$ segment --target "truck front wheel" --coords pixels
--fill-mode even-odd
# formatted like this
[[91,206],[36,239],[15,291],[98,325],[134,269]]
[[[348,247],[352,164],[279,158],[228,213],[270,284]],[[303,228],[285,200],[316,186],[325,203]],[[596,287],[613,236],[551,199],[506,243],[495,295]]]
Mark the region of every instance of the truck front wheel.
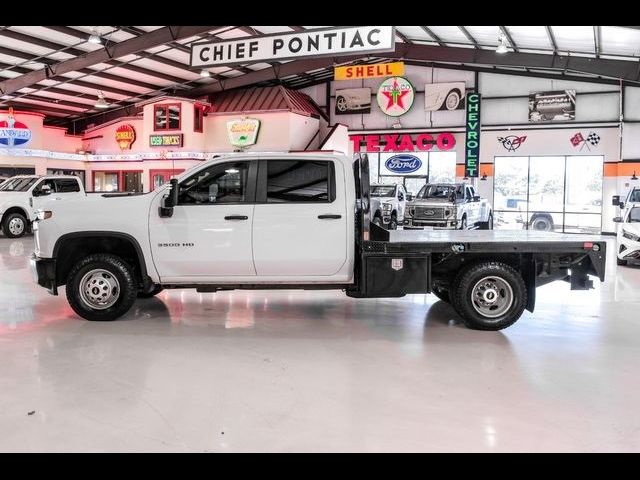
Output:
[[527,303],[527,290],[523,279],[519,272],[510,266],[500,262],[484,262],[468,267],[459,273],[454,283],[456,287],[454,295],[454,303],[466,326],[473,329],[484,330],[498,330],[506,328],[516,322],[522,314]]
[[24,236],[26,232],[28,227],[28,223],[26,219],[22,214],[18,213],[14,213],[7,215],[2,224],[2,230],[4,234],[7,238],[18,238]]
[[78,315],[87,320],[96,321],[112,321],[124,315],[132,306],[137,296],[137,289],[132,268],[123,260],[115,255],[103,254],[94,254],[81,259],[70,271],[66,285],[66,293],[69,304]]

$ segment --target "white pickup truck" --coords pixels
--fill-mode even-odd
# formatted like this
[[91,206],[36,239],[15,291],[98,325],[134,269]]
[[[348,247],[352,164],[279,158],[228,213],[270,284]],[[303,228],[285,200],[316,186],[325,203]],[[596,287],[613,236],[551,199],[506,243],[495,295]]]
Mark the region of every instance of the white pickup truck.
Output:
[[386,185],[380,184],[371,184],[371,202],[372,222],[379,226],[392,230],[396,230],[398,226],[403,224],[406,207],[408,199],[406,190],[403,185],[390,184]]
[[75,313],[88,320],[114,320],[128,312],[137,296],[152,296],[164,289],[193,288],[200,292],[241,289],[338,289],[355,298],[398,297],[432,292],[453,306],[468,327],[495,331],[513,324],[526,309],[533,311],[536,287],[555,280],[569,281],[573,289],[592,289],[590,274],[604,280],[606,242],[595,238],[528,232],[401,231],[388,231],[371,223],[369,173],[367,155],[357,154],[355,160],[339,154],[338,153],[229,154],[204,162],[148,194],[105,194],[48,204],[34,224],[35,251],[30,260],[35,281],[55,295],[61,285],[66,285],[66,296]]
[[36,217],[36,210],[52,199],[58,200],[76,197],[84,197],[85,193],[82,183],[78,177],[72,176],[46,176],[27,175],[11,177],[0,185],[0,226],[4,235],[10,238],[21,237],[27,233]]
[[403,224],[405,229],[425,228],[454,229],[466,230],[472,228],[493,230],[493,212],[490,203],[476,194],[474,187],[463,183],[451,184],[430,183],[423,186],[417,195],[408,205]]

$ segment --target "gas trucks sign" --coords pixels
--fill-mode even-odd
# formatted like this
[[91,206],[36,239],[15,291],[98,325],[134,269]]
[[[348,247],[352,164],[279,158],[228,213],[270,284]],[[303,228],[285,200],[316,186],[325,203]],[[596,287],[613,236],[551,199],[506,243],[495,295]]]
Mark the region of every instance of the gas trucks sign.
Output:
[[351,26],[349,27],[334,27],[310,30],[302,32],[281,33],[228,40],[205,41],[191,44],[190,63],[191,67],[197,68],[305,58],[381,52],[390,52],[395,50],[395,26]]

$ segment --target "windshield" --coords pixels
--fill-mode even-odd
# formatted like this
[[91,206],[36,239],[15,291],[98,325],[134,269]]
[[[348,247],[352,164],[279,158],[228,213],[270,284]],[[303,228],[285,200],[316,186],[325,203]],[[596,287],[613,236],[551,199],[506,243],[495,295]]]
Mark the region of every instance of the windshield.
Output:
[[425,185],[419,192],[417,197],[421,199],[427,199],[431,198],[442,199],[453,199],[455,195],[456,190],[456,186],[444,185]]
[[629,202],[636,202],[640,203],[640,189],[635,188],[632,192],[629,199]]
[[374,197],[393,197],[395,194],[395,186],[373,186],[371,190],[371,196]]
[[630,210],[628,221],[630,223],[635,223],[640,222],[640,207],[635,207]]
[[35,178],[16,178],[14,179],[10,179],[0,186],[0,191],[25,192],[39,179]]

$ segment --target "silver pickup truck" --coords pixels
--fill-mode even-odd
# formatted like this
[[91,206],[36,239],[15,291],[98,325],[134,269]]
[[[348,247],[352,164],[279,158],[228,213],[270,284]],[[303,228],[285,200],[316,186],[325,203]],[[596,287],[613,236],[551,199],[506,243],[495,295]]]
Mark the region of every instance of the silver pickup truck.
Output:
[[406,210],[403,225],[405,229],[420,228],[426,228],[457,229],[464,230],[472,228],[487,229],[493,229],[493,213],[491,205],[486,199],[482,199],[477,195],[473,186],[462,183],[439,184],[426,184],[409,204]]

